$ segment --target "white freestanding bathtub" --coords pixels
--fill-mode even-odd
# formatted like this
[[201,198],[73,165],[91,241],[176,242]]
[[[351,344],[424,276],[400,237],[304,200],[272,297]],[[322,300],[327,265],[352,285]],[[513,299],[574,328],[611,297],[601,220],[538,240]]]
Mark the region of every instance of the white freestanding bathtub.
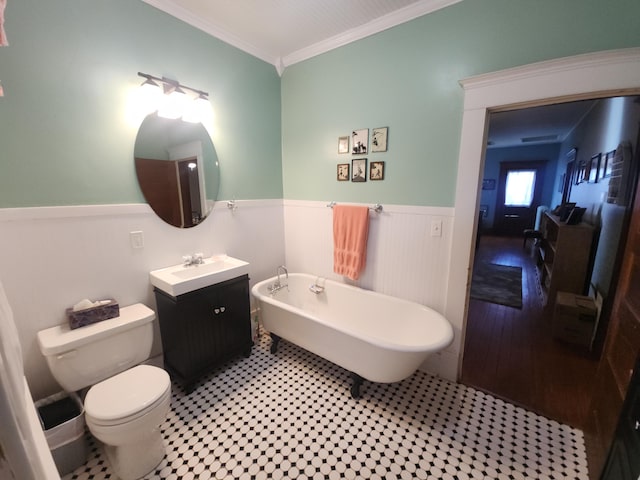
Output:
[[271,334],[273,341],[271,350],[274,354],[281,337],[352,372],[354,383],[351,392],[356,399],[359,395],[359,388],[363,378],[373,382],[388,383],[400,381],[413,374],[430,353],[445,349],[453,339],[453,331],[451,325],[442,315],[430,308],[416,303],[329,280],[319,279],[313,275],[295,273],[280,277],[280,283],[289,285],[272,293],[271,288],[276,280],[276,276],[261,282],[252,287],[252,293],[259,301],[263,326]]

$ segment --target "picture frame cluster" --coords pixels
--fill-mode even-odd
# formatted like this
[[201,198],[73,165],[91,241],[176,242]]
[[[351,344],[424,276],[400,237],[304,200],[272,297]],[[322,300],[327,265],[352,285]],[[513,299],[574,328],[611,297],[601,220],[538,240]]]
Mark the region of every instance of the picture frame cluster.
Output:
[[572,180],[573,184],[578,185],[582,183],[596,183],[607,178],[611,177],[613,162],[616,151],[614,150],[606,153],[598,153],[594,155],[588,160],[584,160],[579,163],[574,173]]
[[[371,142],[369,142],[369,128],[353,130],[350,135],[338,137],[338,154],[349,154],[359,156],[366,155],[370,153],[386,152],[388,143],[388,127],[381,127],[377,128],[373,128],[371,134]],[[359,183],[369,181],[380,181],[384,180],[385,172],[385,161],[374,160],[368,161],[368,158],[352,158],[351,163],[337,163],[337,181],[348,181]]]

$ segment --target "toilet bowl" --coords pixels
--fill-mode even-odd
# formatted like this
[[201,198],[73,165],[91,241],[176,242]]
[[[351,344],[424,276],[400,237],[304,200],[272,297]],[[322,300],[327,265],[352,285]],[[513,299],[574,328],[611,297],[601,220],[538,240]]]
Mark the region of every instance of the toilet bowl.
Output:
[[170,409],[171,387],[168,374],[162,369],[147,365],[140,365],[101,382],[90,388],[84,402],[86,423],[91,433],[104,444],[107,457],[115,473],[123,480],[137,479],[143,476],[160,463],[165,453],[160,427]]
[[76,391],[90,386],[84,400],[85,420],[91,434],[103,443],[107,458],[115,474],[122,480],[135,480],[147,474],[160,463],[165,454],[165,449],[160,428],[170,408],[171,386],[169,375],[161,368],[140,364],[150,353],[153,334],[152,321],[155,317],[154,312],[141,303],[120,309],[120,316],[115,318],[72,330],[68,325],[61,325],[38,332],[38,343],[54,377],[66,391]]

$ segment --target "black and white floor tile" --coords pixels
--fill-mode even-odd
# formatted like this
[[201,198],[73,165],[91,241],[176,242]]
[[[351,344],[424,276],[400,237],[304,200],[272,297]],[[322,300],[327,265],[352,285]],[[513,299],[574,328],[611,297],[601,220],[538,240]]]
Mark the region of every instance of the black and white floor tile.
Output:
[[[239,358],[205,378],[190,395],[174,384],[171,410],[162,428],[166,444],[166,458],[146,479],[323,479],[430,479],[456,480],[479,479],[512,480],[532,479],[551,480],[588,480],[588,473],[582,432],[519,408],[478,391],[419,371],[404,381],[396,384],[373,384],[365,381],[361,391],[363,397],[355,401],[350,395],[351,380],[347,371],[282,340],[276,355],[269,354],[269,339],[265,334],[249,358]],[[90,454],[87,463],[66,476],[63,480],[97,480],[114,478],[99,446],[90,439]]]

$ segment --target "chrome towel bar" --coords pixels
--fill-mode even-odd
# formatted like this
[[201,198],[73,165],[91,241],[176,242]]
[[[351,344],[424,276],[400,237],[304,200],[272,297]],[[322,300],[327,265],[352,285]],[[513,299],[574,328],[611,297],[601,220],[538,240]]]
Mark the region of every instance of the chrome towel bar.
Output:
[[[373,206],[368,207],[369,209],[375,211],[375,213],[380,213],[383,211],[383,207],[382,205],[378,203]],[[334,201],[333,201],[326,205],[326,206],[330,208],[333,208],[337,203]]]

